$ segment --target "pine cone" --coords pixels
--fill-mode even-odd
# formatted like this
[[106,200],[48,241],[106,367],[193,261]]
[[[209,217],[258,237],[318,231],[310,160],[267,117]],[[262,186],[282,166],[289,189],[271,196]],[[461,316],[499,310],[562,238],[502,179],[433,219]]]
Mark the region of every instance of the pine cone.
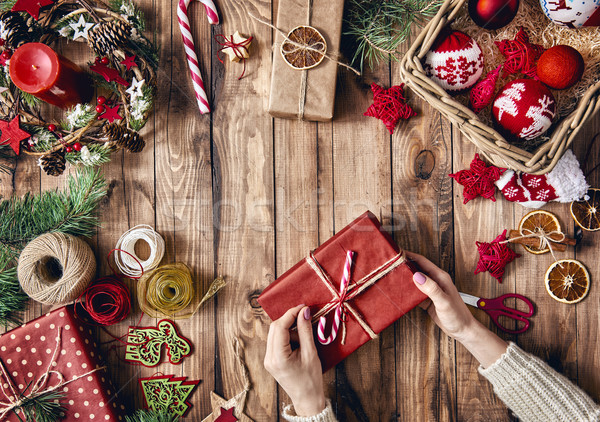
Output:
[[62,174],[65,169],[65,152],[64,148],[41,157],[39,163],[43,169],[48,175],[53,176],[58,176]]
[[110,141],[115,142],[118,147],[125,149],[133,153],[141,152],[145,146],[145,142],[138,133],[123,126],[113,123],[109,123],[103,127],[105,137]]
[[5,42],[5,45],[9,48],[15,49],[29,40],[29,29],[24,19],[19,13],[7,11],[0,13],[0,26],[1,30],[0,33]]
[[130,38],[132,29],[130,25],[120,20],[112,20],[114,21],[102,22],[91,28],[88,33],[88,44],[99,56],[108,56],[116,49],[127,44]]

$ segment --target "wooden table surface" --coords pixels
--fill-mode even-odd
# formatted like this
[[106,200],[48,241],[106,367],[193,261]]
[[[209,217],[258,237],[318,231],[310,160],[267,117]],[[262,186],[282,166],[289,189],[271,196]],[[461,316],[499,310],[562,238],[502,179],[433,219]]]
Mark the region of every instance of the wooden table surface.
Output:
[[[218,1],[223,24],[210,28],[199,3],[191,6],[192,29],[213,112],[200,116],[194,97],[177,21],[174,1],[141,2],[156,42],[161,45],[159,80],[155,113],[142,132],[148,146],[140,154],[118,153],[103,168],[110,190],[99,211],[103,225],[92,242],[99,263],[98,276],[110,273],[104,258],[123,232],[139,223],[153,225],[166,239],[165,263],[180,261],[190,265],[201,291],[219,274],[230,284],[192,318],[178,323],[182,333],[193,341],[194,353],[179,366],[163,364],[155,368],[132,367],[122,361],[124,349],[105,353],[110,363],[110,372],[126,405],[141,407],[144,401],[136,379],[159,372],[203,380],[191,398],[193,407],[185,420],[198,421],[210,413],[210,391],[231,398],[242,389],[242,382],[231,343],[235,336],[243,341],[252,384],[245,413],[256,421],[276,421],[286,397],[262,366],[269,321],[255,300],[262,290],[302,257],[367,209],[376,214],[402,247],[426,256],[453,275],[459,290],[488,298],[517,291],[537,304],[532,326],[526,334],[502,337],[545,359],[598,401],[600,394],[600,340],[598,330],[600,295],[597,284],[600,277],[599,234],[585,233],[581,245],[558,256],[582,260],[592,275],[592,287],[588,297],[578,305],[559,304],[546,293],[542,276],[553,260],[549,254],[535,256],[518,249],[523,256],[508,266],[502,285],[487,274],[473,274],[477,257],[475,241],[490,241],[505,229],[516,228],[526,209],[499,198],[494,202],[478,198],[463,206],[462,190],[447,175],[468,166],[476,150],[435,109],[407,93],[419,116],[400,124],[392,137],[380,121],[362,115],[373,99],[368,85],[373,82],[386,86],[400,83],[398,64],[384,64],[360,78],[340,69],[338,76],[335,116],[333,123],[315,123],[271,118],[266,112],[270,86],[272,30],[248,17],[249,12],[268,20],[276,15],[276,1]],[[494,396],[491,385],[477,373],[477,363],[464,348],[443,334],[420,309],[415,309],[325,375],[326,390],[341,420],[505,421],[511,418],[509,410]],[[42,175],[33,158],[20,158],[13,177],[2,176],[2,195],[36,192],[64,186],[65,176],[55,178]],[[256,37],[243,79],[237,80],[243,65],[218,62],[213,34],[231,34],[237,30]],[[599,117],[586,125],[573,149],[582,160],[591,136],[599,130]],[[566,204],[553,203],[544,208],[557,214],[568,233],[573,234],[574,224]],[[125,322],[109,328],[118,337],[141,318],[138,307]],[[24,316],[27,321],[50,309],[32,302]],[[494,330],[487,315],[475,310],[476,317]],[[600,185],[600,171],[589,177],[591,185]],[[587,164],[590,169],[599,153],[595,146]],[[142,325],[157,323],[145,315]]]

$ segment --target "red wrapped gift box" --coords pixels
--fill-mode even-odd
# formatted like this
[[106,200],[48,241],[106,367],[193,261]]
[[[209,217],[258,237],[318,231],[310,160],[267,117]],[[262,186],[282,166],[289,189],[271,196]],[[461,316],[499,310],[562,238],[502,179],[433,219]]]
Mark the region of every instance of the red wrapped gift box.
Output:
[[[31,321],[0,336],[0,359],[5,371],[0,370],[1,385],[0,392],[0,414],[7,409],[14,398],[14,392],[28,396],[36,384],[40,385],[39,393],[58,386],[55,391],[65,394],[61,401],[66,410],[62,421],[118,421],[124,419],[123,414],[124,407],[116,400],[116,392],[110,383],[105,369],[94,370],[101,367],[96,345],[91,336],[93,330],[75,315],[72,306],[65,306]],[[17,422],[21,420],[11,411],[7,411],[5,420]],[[43,382],[45,373],[48,373],[47,382]],[[11,387],[6,377],[10,377]]]
[[337,296],[334,292],[339,291],[347,250],[354,251],[354,257],[350,280],[349,288],[356,291],[361,280],[383,268],[391,270],[360,293],[345,302],[345,339],[342,345],[343,326],[334,341],[326,346],[315,341],[324,372],[330,369],[372,338],[373,333],[378,334],[425,299],[426,297],[414,284],[412,278],[414,267],[404,256],[389,234],[383,231],[377,218],[370,212],[366,212],[322,245],[311,254],[327,279],[328,276],[333,288],[328,287],[313,265],[309,265],[308,258],[301,261],[267,287],[258,298],[259,303],[272,320],[279,319],[289,308],[302,304],[310,306],[313,317],[313,326],[316,338],[318,311],[326,307],[332,309],[327,315],[327,327],[331,327],[334,316]]

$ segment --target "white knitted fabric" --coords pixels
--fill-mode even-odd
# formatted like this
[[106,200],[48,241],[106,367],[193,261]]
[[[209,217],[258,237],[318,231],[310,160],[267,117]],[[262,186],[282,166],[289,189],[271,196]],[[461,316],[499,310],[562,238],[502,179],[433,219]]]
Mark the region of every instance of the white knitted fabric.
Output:
[[494,391],[503,402],[524,422],[577,422],[591,421],[596,422],[600,420],[600,408],[592,399],[565,377],[559,374],[540,359],[524,352],[517,346],[511,342],[507,350],[498,361],[486,369],[479,367],[479,372],[493,384]]
[[445,91],[458,91],[470,88],[478,81],[483,72],[484,59],[482,51],[476,42],[472,38],[468,45],[461,50],[443,51],[429,51],[425,57],[425,68],[428,76],[442,87]]
[[316,415],[312,416],[306,417],[297,416],[293,410],[292,405],[288,405],[283,409],[283,413],[282,415],[285,420],[292,422],[338,422],[333,411],[330,400],[327,400],[325,409],[320,413]]
[[549,184],[553,186],[558,196],[556,201],[565,203],[580,200],[587,192],[590,187],[586,180],[579,163],[573,152],[570,149],[565,152],[552,171],[548,173],[547,178]]

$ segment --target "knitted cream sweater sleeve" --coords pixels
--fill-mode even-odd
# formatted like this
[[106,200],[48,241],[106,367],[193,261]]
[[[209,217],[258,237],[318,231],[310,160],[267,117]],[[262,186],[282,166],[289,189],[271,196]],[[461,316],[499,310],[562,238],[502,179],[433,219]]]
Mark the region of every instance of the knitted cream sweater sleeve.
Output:
[[511,342],[507,350],[496,362],[486,369],[479,367],[479,372],[490,381],[497,395],[523,422],[572,421],[592,421],[596,422],[600,420],[600,407],[580,389],[563,376],[558,373],[540,359],[525,352]]
[[328,400],[325,408],[322,412],[318,414],[313,416],[305,417],[298,416],[293,412],[292,405],[286,406],[283,411],[283,418],[290,422],[337,422],[336,418],[333,411],[330,400]]

